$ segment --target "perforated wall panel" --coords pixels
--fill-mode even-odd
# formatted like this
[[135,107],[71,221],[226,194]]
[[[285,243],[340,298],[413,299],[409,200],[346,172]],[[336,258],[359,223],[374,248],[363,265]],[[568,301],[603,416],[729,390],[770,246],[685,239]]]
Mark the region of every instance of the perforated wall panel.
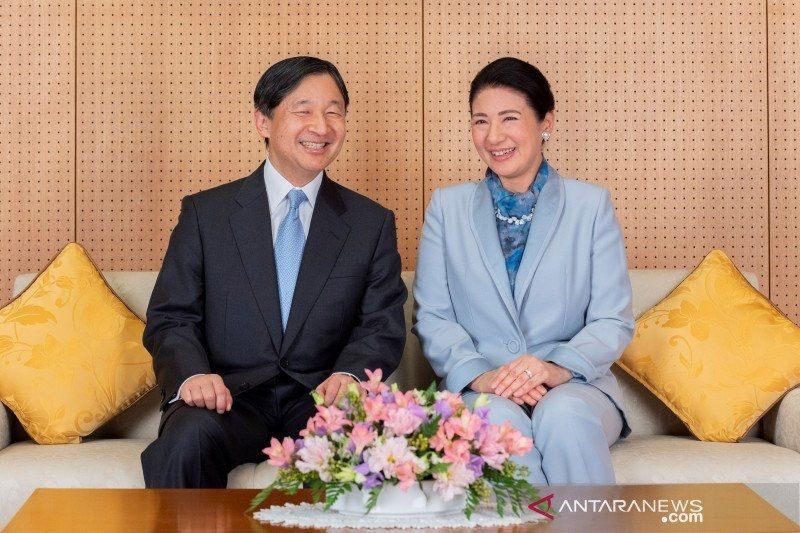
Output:
[[399,229],[399,244],[406,268],[412,268],[422,216],[422,175],[421,16],[419,4],[377,1],[248,3],[108,1],[80,3],[78,21],[78,107],[81,111],[78,127],[78,236],[104,269],[158,269],[184,195],[248,175],[264,157],[264,147],[252,124],[252,92],[262,72],[275,61],[294,55],[314,55],[334,61],[344,76],[351,96],[346,146],[329,172],[334,179],[375,199],[396,211]]
[[426,202],[435,186],[482,178],[484,167],[471,144],[467,99],[469,83],[480,68],[498,57],[513,55],[537,65],[549,79],[556,96],[556,128],[545,155],[562,174],[601,184],[611,190],[624,231],[630,267],[693,268],[711,248],[722,248],[742,268],[756,272],[766,293],[768,277],[766,16],[764,2],[582,2],[551,0],[539,2],[465,0],[457,3],[438,1],[425,3],[425,152]]
[[769,47],[770,148],[771,290],[773,302],[796,323],[800,323],[800,253],[797,248],[800,243],[800,139],[800,51],[800,4],[792,2],[769,1],[769,22],[770,26]]
[[74,230],[74,22],[75,4],[70,1],[41,3],[11,0],[0,3],[0,147],[0,305],[11,297],[12,279],[20,272],[35,271],[44,268],[62,246],[72,238]]

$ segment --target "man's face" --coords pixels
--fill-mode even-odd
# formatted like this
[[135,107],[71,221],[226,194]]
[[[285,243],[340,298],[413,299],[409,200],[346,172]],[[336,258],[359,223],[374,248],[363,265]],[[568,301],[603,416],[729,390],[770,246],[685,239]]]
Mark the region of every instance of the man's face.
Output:
[[282,101],[273,111],[272,118],[267,117],[257,110],[253,111],[257,129],[262,136],[269,139],[269,159],[278,172],[294,185],[299,186],[305,185],[336,158],[343,144],[346,132],[345,109],[344,99],[332,77],[326,74],[318,74],[305,77]]

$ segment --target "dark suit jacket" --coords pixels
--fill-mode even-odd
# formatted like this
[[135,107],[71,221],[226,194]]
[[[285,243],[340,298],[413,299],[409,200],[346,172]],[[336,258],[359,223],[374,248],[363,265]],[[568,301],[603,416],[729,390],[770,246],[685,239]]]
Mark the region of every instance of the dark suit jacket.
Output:
[[323,176],[315,205],[285,333],[282,329],[269,208],[262,165],[251,176],[185,198],[148,307],[143,343],[152,355],[164,409],[187,377],[202,373],[219,373],[234,396],[268,380],[282,371],[312,390],[333,372],[349,372],[365,380],[364,368],[381,368],[386,377],[399,365],[405,340],[403,305],[406,297],[397,245],[393,212]]

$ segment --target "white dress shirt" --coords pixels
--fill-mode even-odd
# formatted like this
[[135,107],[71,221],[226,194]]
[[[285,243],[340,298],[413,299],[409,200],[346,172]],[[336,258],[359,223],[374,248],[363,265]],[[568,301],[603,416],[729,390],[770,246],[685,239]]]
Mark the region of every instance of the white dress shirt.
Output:
[[[288,194],[293,189],[300,188],[308,200],[300,204],[298,214],[306,239],[308,236],[311,220],[318,193],[322,183],[323,172],[319,173],[316,177],[302,187],[296,187],[283,177],[267,159],[264,165],[264,179],[268,198],[273,244],[276,240],[278,229],[288,212],[289,206]],[[189,377],[181,384],[176,395],[169,403],[177,401],[180,397],[183,386],[188,380],[202,374],[198,374]],[[356,381],[360,381],[355,375],[345,372],[335,372],[335,374],[344,374],[353,377]]]
[[[276,240],[278,229],[288,212],[289,206],[288,193],[293,189],[298,188],[293,185],[280,174],[267,159],[264,166],[264,177],[269,204],[273,244]],[[313,211],[319,190],[322,183],[323,172],[320,172],[317,176],[300,189],[305,193],[307,201],[300,204],[298,213],[305,236],[308,236]]]

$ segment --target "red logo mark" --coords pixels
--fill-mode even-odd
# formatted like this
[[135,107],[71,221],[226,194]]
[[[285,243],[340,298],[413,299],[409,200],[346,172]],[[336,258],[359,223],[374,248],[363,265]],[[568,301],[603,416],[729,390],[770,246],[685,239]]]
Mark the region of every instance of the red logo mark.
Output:
[[[530,504],[529,504],[528,508],[533,511],[539,513],[548,519],[553,521],[554,516],[548,512],[552,510],[552,500],[554,496],[554,493],[552,493]],[[547,506],[544,510],[539,508],[540,503],[541,504],[546,502]]]

